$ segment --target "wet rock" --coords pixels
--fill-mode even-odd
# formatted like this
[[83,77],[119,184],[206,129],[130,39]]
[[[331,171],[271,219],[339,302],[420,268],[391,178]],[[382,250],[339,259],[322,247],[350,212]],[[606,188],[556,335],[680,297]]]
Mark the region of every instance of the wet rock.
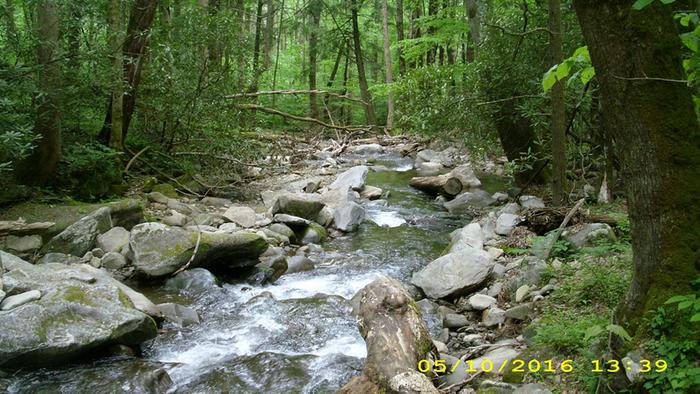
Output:
[[232,206],[226,210],[226,211],[223,215],[224,218],[245,228],[249,228],[254,227],[257,218],[255,212],[252,208],[244,206]]
[[479,288],[487,279],[494,264],[493,260],[485,251],[473,248],[467,247],[459,251],[448,254],[433,261],[420,271],[413,275],[412,283],[421,288],[428,297],[436,299],[441,298],[455,297]]
[[509,198],[508,194],[501,192],[497,192],[492,195],[492,198],[496,200],[497,202],[502,203],[506,202],[510,199]]
[[223,198],[211,197],[205,197],[200,200],[200,202],[204,205],[214,207],[226,207],[232,205],[232,201],[228,199]]
[[329,189],[344,189],[348,187],[354,190],[360,191],[364,187],[366,179],[368,172],[368,166],[355,166],[342,173],[338,175],[334,182],[329,185]]
[[482,322],[486,327],[490,327],[497,326],[505,322],[505,311],[501,309],[496,307],[492,307],[492,308],[484,310],[482,314]]
[[506,236],[510,234],[513,230],[520,222],[520,217],[516,215],[508,213],[503,213],[497,218],[495,230],[496,234],[502,235]]
[[322,242],[326,237],[327,233],[325,228],[317,224],[312,222],[304,231],[300,242],[302,245],[313,244],[318,244]]
[[364,209],[358,204],[354,202],[349,202],[337,208],[334,212],[334,226],[339,230],[346,232],[351,232],[357,230],[357,229],[364,219],[365,215]]
[[174,210],[172,210],[170,215],[162,219],[162,223],[167,225],[172,226],[184,227],[189,219],[184,215]]
[[33,301],[41,299],[41,293],[36,290],[32,290],[23,293],[11,296],[6,297],[0,304],[0,310],[7,311],[16,308]]
[[525,209],[539,208],[543,208],[546,206],[545,205],[542,199],[538,197],[530,195],[522,195],[524,196],[520,196],[519,201],[521,206]]
[[380,388],[390,387],[394,391],[408,394],[427,393],[439,393],[427,377],[417,371],[418,360],[438,356],[426,327],[419,314],[411,305],[413,301],[400,283],[392,279],[384,277],[374,281],[361,290],[358,320],[360,331],[367,344],[367,356],[362,376],[353,378],[337,392],[347,394],[351,393],[364,394],[371,392],[379,392]]
[[616,239],[615,235],[612,229],[608,224],[600,223],[589,223],[571,228],[567,228],[562,234],[562,239],[567,241],[576,248],[579,248],[589,246],[594,246],[597,242],[606,241],[615,241]]
[[468,299],[468,303],[470,307],[474,310],[481,311],[490,307],[496,304],[496,299],[490,296],[482,294],[474,294]]
[[[60,365],[78,355],[100,346],[112,344],[136,345],[155,336],[156,328],[154,321],[146,314],[136,309],[136,302],[140,302],[135,292],[107,275],[101,271],[85,265],[67,266],[60,264],[47,264],[34,266],[25,262],[15,260],[2,253],[3,263],[12,270],[5,275],[6,286],[9,293],[17,293],[31,290],[41,293],[41,298],[10,310],[0,311],[0,365],[15,368],[29,366]],[[87,283],[84,279],[88,275],[93,279]]]
[[195,310],[186,306],[174,303],[164,303],[156,305],[166,320],[179,326],[184,327],[194,324],[198,324],[200,320],[199,316]]
[[179,273],[173,277],[167,280],[163,288],[164,290],[175,293],[181,292],[186,294],[197,295],[205,292],[211,289],[219,287],[218,280],[211,272],[203,268],[194,268]]
[[525,304],[518,305],[508,309],[505,313],[505,317],[516,320],[522,321],[530,319],[533,315],[534,311],[532,303],[523,303]]
[[286,193],[277,197],[275,202],[272,207],[271,214],[286,214],[299,217],[310,220],[315,219],[323,207],[324,205],[319,196],[315,194],[299,193]]
[[477,190],[470,192],[465,192],[459,195],[454,199],[445,203],[444,206],[449,212],[454,214],[461,213],[468,213],[475,209],[484,208],[492,205],[496,202],[488,193],[482,190]]
[[449,175],[456,178],[460,180],[465,190],[466,189],[473,188],[477,188],[481,186],[481,182],[476,176],[470,164],[464,164],[454,168],[454,169],[449,172]]
[[446,314],[443,320],[443,325],[448,328],[455,329],[463,327],[469,325],[469,321],[464,315],[451,313],[450,314]]
[[423,319],[426,323],[431,334],[432,335],[436,336],[442,331],[443,327],[443,317],[438,315],[438,305],[432,301],[428,299],[422,299],[416,302],[420,309],[421,315]]
[[82,218],[68,227],[49,241],[42,250],[43,253],[63,253],[81,257],[92,248],[98,235],[107,232],[112,226],[112,222],[109,208],[103,207]]
[[258,263],[258,258],[268,246],[264,239],[255,234],[243,231],[232,234],[201,232],[201,238],[196,231],[191,231],[177,227],[170,227],[160,223],[144,223],[134,227],[131,232],[130,247],[133,252],[133,264],[139,275],[149,277],[160,277],[173,273],[189,261],[199,238],[199,248],[190,267],[211,267],[235,272],[237,268],[251,267]]
[[286,258],[283,256],[277,256],[272,258],[264,260],[256,266],[256,270],[248,279],[248,283],[255,285],[271,284],[281,277],[287,271],[288,267]]
[[289,274],[293,273],[313,270],[315,267],[314,263],[310,259],[305,256],[301,255],[296,255],[287,258],[287,268],[286,273]]

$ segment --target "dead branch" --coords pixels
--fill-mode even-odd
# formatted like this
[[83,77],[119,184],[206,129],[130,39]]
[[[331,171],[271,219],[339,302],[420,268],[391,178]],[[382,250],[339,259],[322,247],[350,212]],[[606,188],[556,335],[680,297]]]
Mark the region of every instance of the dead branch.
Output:
[[217,159],[222,160],[233,162],[242,165],[251,167],[255,167],[262,166],[261,164],[245,162],[239,159],[232,157],[228,155],[214,155],[204,152],[175,152],[172,156],[194,156],[209,157]]
[[357,131],[368,131],[375,127],[370,125],[356,126],[347,126],[333,125],[314,118],[308,117],[298,116],[274,109],[254,104],[236,104],[236,107],[243,109],[255,110],[272,114],[295,120],[311,123],[314,123],[330,129],[335,129],[348,131],[352,132]]
[[525,31],[521,32],[514,32],[506,30],[504,27],[498,25],[492,24],[487,23],[486,25],[490,27],[496,28],[500,30],[505,34],[514,36],[518,36],[518,37],[527,35],[532,33],[539,32],[546,32],[550,34],[550,35],[554,34],[549,29],[542,27],[540,27]]
[[364,104],[366,103],[360,99],[354,98],[350,96],[326,91],[322,90],[274,90],[272,91],[262,91],[246,93],[240,93],[224,96],[225,99],[231,99],[251,97],[257,97],[263,95],[283,95],[288,94],[292,95],[301,94],[323,94],[359,103]]
[[133,156],[127,164],[124,170],[124,174],[128,173],[130,167],[137,158],[147,150],[149,149],[149,146],[147,146],[141,150]]
[[585,198],[581,198],[573,207],[566,216],[557,230],[555,230],[555,233],[551,240],[548,244],[544,252],[543,260],[547,260],[555,243],[556,243],[564,229],[568,223],[574,215],[583,204],[585,202]]

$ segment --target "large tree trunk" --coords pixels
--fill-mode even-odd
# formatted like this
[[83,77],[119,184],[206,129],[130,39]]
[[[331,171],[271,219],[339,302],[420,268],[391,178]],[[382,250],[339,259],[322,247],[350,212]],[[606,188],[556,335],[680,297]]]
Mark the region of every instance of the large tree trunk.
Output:
[[[318,35],[320,27],[320,22],[322,6],[322,2],[319,0],[312,0],[309,4],[309,15],[311,19],[311,23],[309,37],[309,70],[308,74],[309,90],[314,91],[317,87],[317,66],[318,44]],[[310,111],[310,118],[319,119],[319,111],[317,97],[316,93],[309,93]]]
[[[125,143],[135,106],[137,92],[144,61],[150,39],[150,31],[155,15],[159,0],[134,0],[128,24],[126,37],[123,44],[123,66],[125,89],[123,97],[123,117],[121,141]],[[111,141],[112,107],[111,98],[107,108],[107,112],[103,126],[98,138],[102,142],[107,144]]]
[[389,87],[387,101],[387,111],[386,126],[387,130],[391,130],[393,127],[394,111],[394,103],[392,90],[393,76],[389,35],[388,20],[388,0],[383,0],[382,7],[383,42],[384,60],[386,72],[386,82]]
[[120,0],[110,0],[108,6],[109,42],[109,47],[112,51],[111,67],[113,82],[111,97],[111,117],[109,145],[113,149],[121,151],[123,147],[122,133],[123,127],[123,67],[122,50],[121,17]]
[[366,118],[369,125],[377,125],[376,118],[372,104],[365,71],[364,61],[362,54],[358,17],[359,7],[359,0],[351,0],[352,25],[353,29],[353,37],[355,57],[358,73],[358,77],[362,99],[364,103]]
[[37,58],[39,66],[38,85],[41,94],[36,98],[38,103],[35,124],[35,130],[41,137],[28,163],[27,179],[28,183],[40,185],[46,184],[53,176],[61,157],[61,126],[59,92],[61,85],[61,78],[60,65],[55,58],[55,52],[59,45],[59,6],[57,0],[41,0],[36,2],[37,24]]
[[[403,0],[396,0],[396,17],[397,42],[399,46],[404,39],[404,24],[403,19],[404,17]],[[399,63],[399,75],[403,75],[406,71],[406,67],[405,60],[403,56],[403,52],[400,45],[397,50],[398,57]]]
[[692,93],[686,84],[668,80],[683,80],[685,76],[681,63],[681,43],[675,29],[671,10],[657,2],[641,11],[632,10],[633,1],[601,0],[575,0],[574,4],[600,85],[602,106],[606,130],[612,134],[618,146],[627,193],[629,214],[631,223],[634,271],[631,287],[616,313],[616,320],[634,335],[645,313],[654,309],[674,294],[692,293],[691,282],[700,275],[700,221],[697,216],[700,211],[700,130],[694,109]]
[[[553,168],[552,175],[552,189],[553,203],[556,205],[564,205],[566,197],[566,112],[564,97],[564,82],[560,80],[551,88],[551,107],[552,159]],[[561,63],[563,59],[562,48],[561,7],[560,0],[549,0],[549,8],[550,52],[551,60],[549,65],[553,65]]]

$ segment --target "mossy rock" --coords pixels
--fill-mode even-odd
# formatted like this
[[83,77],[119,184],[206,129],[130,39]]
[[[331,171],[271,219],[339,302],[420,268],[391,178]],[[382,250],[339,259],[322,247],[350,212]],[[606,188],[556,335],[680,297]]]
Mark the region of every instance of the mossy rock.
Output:
[[166,183],[155,185],[154,184],[151,191],[154,192],[158,192],[168,197],[173,198],[177,198],[178,196],[176,189],[171,185]]
[[150,176],[145,178],[144,177],[143,183],[142,190],[144,193],[148,193],[153,191],[154,186],[158,185],[158,179],[154,177]]

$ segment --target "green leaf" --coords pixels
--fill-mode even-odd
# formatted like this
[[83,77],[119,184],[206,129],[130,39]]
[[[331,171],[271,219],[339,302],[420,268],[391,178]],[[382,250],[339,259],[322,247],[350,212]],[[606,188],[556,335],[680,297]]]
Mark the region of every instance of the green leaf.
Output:
[[607,330],[620,337],[621,337],[627,341],[629,341],[633,338],[628,334],[624,328],[618,325],[612,324],[610,324],[606,326]]
[[678,295],[670,298],[664,303],[666,304],[670,304],[679,302],[684,301],[688,299],[688,296],[686,295]]
[[591,81],[595,75],[595,71],[594,67],[591,66],[587,67],[580,73],[581,81],[584,85]]
[[693,32],[689,32],[691,33],[685,33],[680,35],[681,40],[684,45],[692,51],[694,52],[698,52],[698,46],[699,48],[698,41],[698,36]]
[[594,326],[589,327],[585,332],[584,340],[588,340],[590,338],[597,336],[605,330],[602,327],[598,325],[594,325]]
[[685,300],[687,301],[683,301],[678,304],[678,309],[680,310],[685,309],[691,306],[694,302],[693,300]]
[[700,313],[696,313],[698,314],[693,315],[690,319],[691,322],[696,322],[700,321]]
[[556,74],[556,70],[558,66],[559,65],[555,65],[546,72],[543,78],[543,83],[542,81],[543,88],[545,92],[549,91],[557,81]]
[[632,8],[638,11],[641,10],[646,7],[654,1],[655,0],[638,0],[633,4]]
[[675,2],[675,0],[662,0],[660,1],[664,4],[671,4]]

